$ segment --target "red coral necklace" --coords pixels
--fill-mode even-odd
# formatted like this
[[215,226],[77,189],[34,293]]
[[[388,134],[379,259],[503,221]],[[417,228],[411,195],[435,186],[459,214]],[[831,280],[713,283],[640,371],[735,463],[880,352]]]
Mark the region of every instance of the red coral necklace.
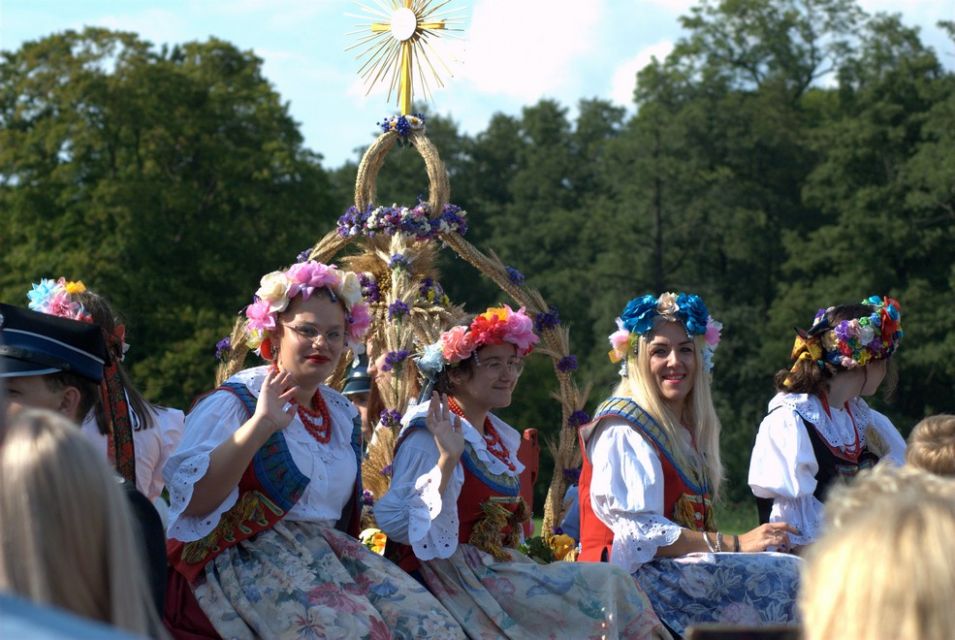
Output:
[[320,444],[325,444],[329,442],[331,435],[331,423],[329,411],[319,388],[313,396],[310,408],[299,404],[297,408],[298,415],[308,433]]
[[[496,458],[505,464],[509,470],[514,471],[515,467],[511,460],[507,449],[504,445],[499,435],[488,416],[486,416],[484,422],[484,437],[487,450]],[[465,417],[463,409],[460,405],[453,397],[448,397],[448,406],[451,412],[460,417]]]

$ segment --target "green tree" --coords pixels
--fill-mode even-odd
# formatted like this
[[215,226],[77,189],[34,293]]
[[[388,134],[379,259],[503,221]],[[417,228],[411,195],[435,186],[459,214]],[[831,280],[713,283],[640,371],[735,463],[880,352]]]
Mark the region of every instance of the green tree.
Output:
[[319,237],[332,223],[329,186],[318,157],[303,149],[301,136],[282,101],[262,75],[260,59],[217,39],[156,50],[132,34],[91,29],[54,35],[5,53],[0,68],[0,209],[5,217],[0,247],[0,296],[21,305],[31,281],[61,273],[83,281],[109,298],[128,316],[133,374],[153,399],[184,407],[213,381],[212,344],[228,329],[237,310],[247,302],[260,274],[293,261],[305,238]]

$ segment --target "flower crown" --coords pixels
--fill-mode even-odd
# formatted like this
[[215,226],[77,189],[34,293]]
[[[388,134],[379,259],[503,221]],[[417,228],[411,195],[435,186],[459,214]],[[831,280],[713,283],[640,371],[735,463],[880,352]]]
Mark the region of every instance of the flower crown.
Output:
[[630,300],[616,321],[618,330],[609,336],[612,349],[609,354],[611,361],[616,363],[625,359],[628,354],[637,352],[639,337],[647,335],[653,328],[655,320],[658,316],[680,321],[689,336],[704,336],[705,344],[702,353],[704,365],[707,371],[711,371],[713,366],[712,357],[720,341],[722,324],[711,317],[702,299],[694,294],[665,292],[658,297],[649,294]]
[[476,317],[469,326],[456,326],[442,333],[438,341],[426,347],[421,355],[416,360],[419,370],[432,381],[447,366],[455,366],[472,355],[483,346],[507,343],[515,345],[522,356],[529,354],[540,338],[533,332],[533,322],[523,307],[515,311],[507,305],[492,307]]
[[[41,278],[39,283],[33,283],[31,290],[26,293],[29,301],[28,307],[32,310],[55,316],[71,319],[91,324],[95,324],[93,317],[85,308],[82,303],[74,299],[74,295],[85,293],[87,289],[83,281],[68,281],[63,276],[56,280]],[[126,353],[129,349],[129,345],[125,341],[125,325],[118,324],[112,336],[107,336],[110,348],[120,360],[124,359]]]
[[835,308],[819,309],[809,331],[803,336],[797,336],[791,357],[797,362],[804,359],[811,359],[821,363],[826,362],[847,369],[864,366],[872,360],[888,358],[897,349],[904,333],[901,327],[901,309],[898,301],[888,297],[872,296],[860,302],[873,308],[870,314],[850,320],[839,321],[834,327],[829,320],[829,312]]
[[278,314],[284,311],[295,297],[301,295],[306,300],[318,290],[327,289],[332,295],[333,300],[342,299],[346,308],[346,341],[348,346],[356,355],[364,352],[364,337],[370,327],[371,317],[368,305],[362,301],[361,285],[356,274],[339,270],[336,266],[309,260],[295,264],[285,271],[274,271],[263,276],[253,302],[245,308],[245,322],[246,344],[259,353],[263,343],[275,328]]

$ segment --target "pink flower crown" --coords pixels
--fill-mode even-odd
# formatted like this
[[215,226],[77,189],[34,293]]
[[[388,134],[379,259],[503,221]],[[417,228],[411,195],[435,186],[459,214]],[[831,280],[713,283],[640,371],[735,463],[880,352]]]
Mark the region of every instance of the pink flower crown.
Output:
[[417,360],[418,368],[429,378],[434,379],[445,366],[454,366],[472,355],[483,346],[507,343],[514,344],[522,357],[530,353],[539,341],[539,337],[533,332],[533,322],[523,307],[515,311],[507,305],[499,307],[492,307],[476,317],[469,326],[456,326],[442,333],[437,342],[425,348],[424,352]]
[[362,301],[361,286],[357,274],[340,270],[335,266],[309,260],[295,264],[285,271],[274,271],[263,276],[253,302],[245,308],[245,322],[246,344],[259,353],[263,343],[275,328],[277,316],[286,309],[293,298],[300,295],[306,300],[317,290],[328,289],[336,299],[341,299],[346,307],[346,321],[347,325],[346,340],[348,346],[356,355],[364,352],[364,338],[371,324],[370,307]]
[[[28,307],[32,310],[55,316],[79,321],[91,324],[95,324],[93,317],[85,308],[82,303],[74,299],[74,295],[85,293],[87,289],[83,281],[67,281],[64,276],[56,280],[43,278],[37,283],[33,283],[31,290],[26,293],[29,301]],[[107,336],[111,351],[122,361],[130,346],[125,341],[125,325],[119,324],[116,328],[113,336]]]

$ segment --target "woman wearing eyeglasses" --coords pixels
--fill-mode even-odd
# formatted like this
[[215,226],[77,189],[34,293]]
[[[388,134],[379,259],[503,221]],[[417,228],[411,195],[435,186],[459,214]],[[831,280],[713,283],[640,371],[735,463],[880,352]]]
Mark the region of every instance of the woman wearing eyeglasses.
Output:
[[538,341],[526,312],[505,307],[487,309],[468,326],[457,326],[443,333],[438,342],[426,348],[417,365],[426,378],[430,400],[408,410],[397,442],[390,491],[375,504],[376,523],[389,536],[390,555],[404,568],[419,577],[473,638],[536,638],[559,637],[654,638],[667,636],[644,594],[623,570],[607,565],[565,563],[537,564],[514,549],[521,540],[521,524],[532,515],[520,497],[520,474],[524,467],[517,457],[521,434],[490,412],[509,406],[527,355]]
[[346,346],[359,352],[371,319],[355,275],[311,260],[264,276],[253,304],[246,308],[245,339],[270,364],[241,371],[198,402],[187,418],[184,439],[164,470],[171,501],[170,562],[175,572],[165,618],[170,628],[179,633],[237,638],[269,637],[428,638],[463,637],[458,625],[422,586],[351,536],[357,533],[360,489],[361,427],[356,409],[347,399],[323,384],[344,355]]

